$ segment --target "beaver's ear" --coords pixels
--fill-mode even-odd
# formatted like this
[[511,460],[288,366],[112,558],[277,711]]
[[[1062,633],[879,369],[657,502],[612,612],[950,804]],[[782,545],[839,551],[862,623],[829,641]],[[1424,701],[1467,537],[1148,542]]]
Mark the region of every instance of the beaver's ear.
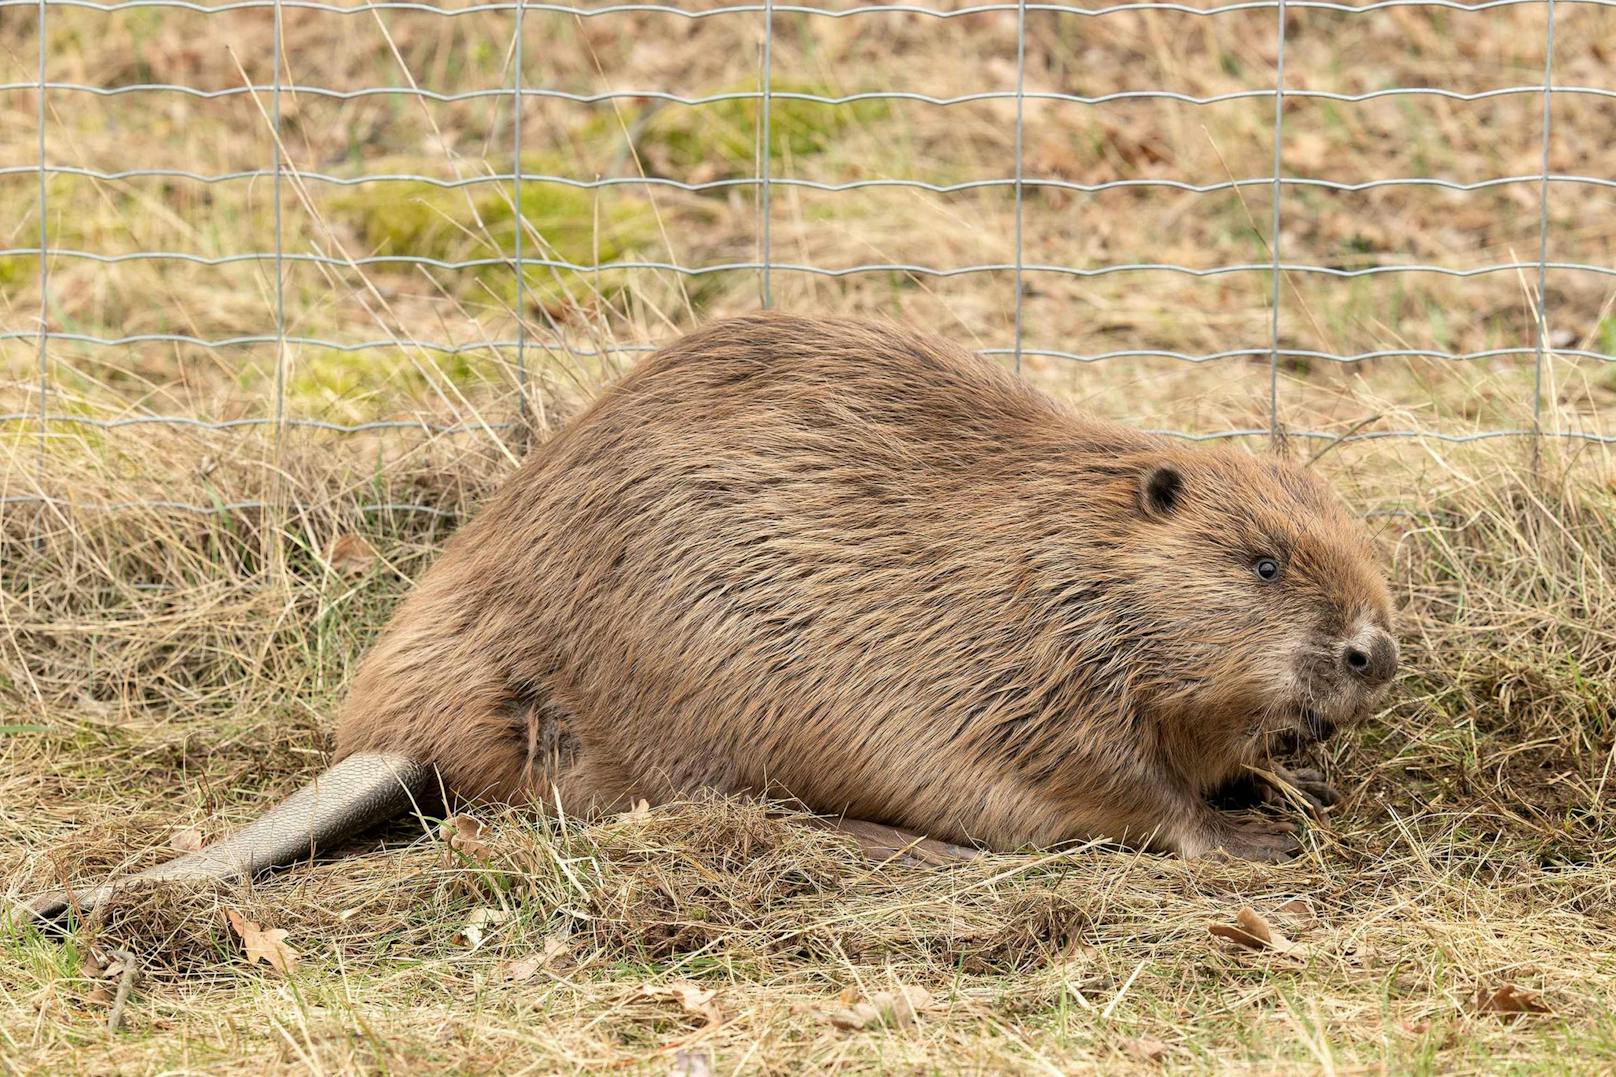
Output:
[[1140,506],[1145,515],[1155,518],[1165,518],[1171,516],[1180,502],[1183,482],[1181,473],[1170,464],[1157,464],[1147,469],[1140,478]]

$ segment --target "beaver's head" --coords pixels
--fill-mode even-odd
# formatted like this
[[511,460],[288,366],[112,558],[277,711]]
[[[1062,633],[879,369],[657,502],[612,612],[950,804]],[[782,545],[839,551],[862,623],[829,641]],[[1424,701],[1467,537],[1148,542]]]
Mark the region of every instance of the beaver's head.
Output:
[[1144,654],[1157,695],[1180,720],[1254,748],[1271,747],[1290,738],[1317,741],[1371,713],[1383,701],[1398,666],[1398,648],[1393,635],[1393,602],[1363,525],[1316,476],[1292,464],[1233,450],[1187,451],[1168,449],[1140,461],[1136,474],[1137,524],[1131,529],[1127,557],[1147,570],[1131,586],[1146,628]]

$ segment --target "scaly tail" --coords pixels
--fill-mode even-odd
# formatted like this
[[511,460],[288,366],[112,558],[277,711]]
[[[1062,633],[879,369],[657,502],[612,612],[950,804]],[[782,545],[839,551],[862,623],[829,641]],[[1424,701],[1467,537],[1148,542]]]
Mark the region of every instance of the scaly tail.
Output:
[[310,856],[370,826],[397,817],[413,807],[418,796],[434,791],[435,768],[403,756],[383,753],[359,753],[343,759],[245,827],[205,849],[189,853],[135,875],[85,891],[50,893],[32,902],[29,909],[37,922],[53,922],[72,907],[80,918],[130,882],[190,879],[229,880],[248,876]]

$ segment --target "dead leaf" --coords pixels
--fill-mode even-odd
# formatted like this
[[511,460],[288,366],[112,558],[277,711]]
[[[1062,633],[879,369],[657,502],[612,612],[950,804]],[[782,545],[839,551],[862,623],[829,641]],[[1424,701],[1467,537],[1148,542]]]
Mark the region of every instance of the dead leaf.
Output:
[[631,810],[622,813],[620,817],[623,821],[642,826],[650,817],[650,806],[647,799],[640,798]]
[[452,851],[474,860],[487,860],[491,854],[491,848],[483,839],[487,832],[485,825],[471,816],[455,815],[445,820],[440,833]]
[[716,990],[703,988],[689,980],[679,980],[667,985],[648,984],[642,985],[641,992],[647,998],[672,998],[677,1000],[684,1012],[703,1017],[709,1026],[721,1023],[721,1015],[714,1001]]
[[103,954],[93,948],[82,961],[81,968],[86,974],[100,979],[115,980],[122,976],[133,962],[133,956],[126,951],[114,950],[107,954]]
[[501,964],[500,971],[502,978],[509,981],[520,983],[530,980],[544,964],[543,956],[535,953],[524,957],[507,960]]
[[91,1005],[109,1007],[107,1026],[112,1029],[119,1027],[129,993],[139,973],[139,962],[135,955],[125,950],[104,951],[94,945],[85,951],[80,960],[80,973],[93,981],[86,999]]
[[1492,989],[1483,986],[1478,987],[1475,1003],[1476,1012],[1498,1014],[1512,1019],[1529,1014],[1539,1015],[1551,1013],[1551,1009],[1532,993],[1523,990],[1512,984],[1504,984]]
[[481,907],[472,911],[468,918],[467,923],[454,933],[452,941],[473,950],[479,948],[490,929],[511,919],[513,915],[511,911],[502,909]]
[[359,576],[367,572],[378,559],[377,551],[366,539],[354,533],[343,533],[336,536],[326,548],[326,558],[334,570],[350,576]]
[[867,1029],[881,1026],[906,1027],[914,1023],[918,1013],[930,1007],[933,1001],[930,992],[919,986],[907,986],[894,991],[879,992],[870,996],[866,1001],[858,1001],[858,992],[853,988],[844,989],[838,1000],[842,1005],[825,1010],[825,1017],[835,1027],[846,1030]]
[[1380,961],[1379,951],[1371,945],[1362,941],[1343,941],[1339,946],[1338,953],[1346,962],[1359,967],[1372,967]]
[[286,941],[288,933],[285,929],[264,929],[257,923],[227,909],[225,915],[242,941],[249,966],[262,960],[277,972],[287,974],[296,968],[299,956],[295,949]]
[[1123,1041],[1123,1047],[1126,1052],[1139,1060],[1149,1062],[1159,1062],[1165,1059],[1169,1051],[1169,1045],[1159,1040],[1148,1037],[1139,1037]]
[[486,907],[480,907],[473,910],[468,919],[468,923],[480,926],[496,925],[510,920],[514,915],[510,910]]
[[506,961],[500,966],[502,977],[513,982],[527,982],[543,968],[559,973],[570,969],[574,964],[570,949],[565,938],[559,934],[548,936],[539,952]]
[[1317,917],[1309,901],[1305,898],[1297,897],[1286,902],[1274,909],[1272,915],[1279,919],[1300,927],[1311,926],[1317,922]]
[[81,958],[80,970],[83,975],[90,978],[100,978],[107,975],[108,961],[102,955],[98,949],[91,947],[84,952]]
[[111,950],[109,956],[97,955],[85,964],[97,969],[105,979],[95,985],[90,994],[91,1002],[109,1005],[105,1027],[114,1032],[120,1027],[131,991],[140,973],[140,962],[134,954],[126,950]]
[[170,838],[169,843],[171,849],[177,852],[184,853],[199,851],[205,846],[201,832],[195,828],[188,827],[175,831]]
[[1208,924],[1210,934],[1230,941],[1241,947],[1256,951],[1271,951],[1296,956],[1304,956],[1310,951],[1306,945],[1294,942],[1276,930],[1262,917],[1247,905],[1236,914],[1234,925]]

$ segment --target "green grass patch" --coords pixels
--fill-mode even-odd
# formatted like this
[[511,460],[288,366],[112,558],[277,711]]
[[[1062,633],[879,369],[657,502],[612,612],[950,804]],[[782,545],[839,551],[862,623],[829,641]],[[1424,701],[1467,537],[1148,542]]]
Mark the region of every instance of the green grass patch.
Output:
[[288,400],[294,412],[339,422],[360,422],[384,413],[401,398],[420,399],[435,384],[451,383],[463,387],[488,380],[492,371],[478,364],[472,354],[432,354],[418,358],[393,349],[353,351],[325,348],[308,348],[297,353],[286,387]]
[[[446,190],[426,183],[406,182],[356,189],[336,201],[333,214],[355,228],[368,254],[412,256],[454,261],[512,257],[516,247],[517,213],[511,186],[501,184]],[[579,266],[592,266],[630,259],[645,252],[658,238],[650,204],[617,190],[609,193],[528,179],[521,188],[521,218],[524,225],[524,258],[553,260]],[[537,301],[596,292],[608,294],[621,288],[620,274],[541,267],[528,269],[528,285]],[[497,296],[514,301],[514,274],[508,262],[477,267],[466,276]],[[555,161],[528,161],[524,168],[537,173],[566,173]]]
[[[737,98],[692,107],[660,106],[645,116],[639,147],[655,164],[681,176],[699,168],[726,178],[754,173],[762,131],[762,100],[755,98]],[[826,154],[851,133],[889,120],[890,104],[884,100],[859,100],[838,104],[775,96],[770,100],[768,153],[771,160],[796,159]],[[806,83],[775,84],[774,93],[810,94],[823,97],[843,96],[828,86]]]
[[15,286],[38,279],[38,257],[18,255],[14,256],[0,257],[0,286]]

